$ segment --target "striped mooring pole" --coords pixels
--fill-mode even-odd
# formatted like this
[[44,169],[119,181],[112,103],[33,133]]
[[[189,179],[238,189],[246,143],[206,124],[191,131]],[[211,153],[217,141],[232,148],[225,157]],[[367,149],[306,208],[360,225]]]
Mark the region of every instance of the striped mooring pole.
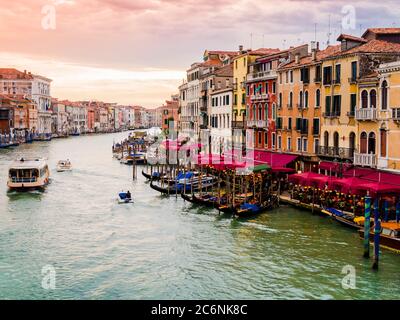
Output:
[[370,226],[371,205],[371,198],[368,194],[365,198],[365,213],[364,232],[364,255],[362,255],[366,258],[369,258],[370,254],[369,236]]
[[[378,268],[379,263],[380,241],[381,223],[379,217],[379,204],[378,199],[375,200],[374,211],[374,259],[372,268],[375,270],[379,269]],[[385,200],[385,214],[386,216],[386,211],[387,203]]]
[[400,219],[400,202],[398,202],[396,206],[396,222],[399,223]]
[[388,222],[389,216],[389,210],[388,201],[385,201],[384,204],[384,221],[387,222]]

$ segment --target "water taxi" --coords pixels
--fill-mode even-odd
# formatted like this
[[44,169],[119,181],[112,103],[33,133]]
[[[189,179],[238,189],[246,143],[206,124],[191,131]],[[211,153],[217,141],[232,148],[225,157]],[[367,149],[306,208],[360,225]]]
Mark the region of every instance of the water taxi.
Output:
[[71,162],[67,159],[68,160],[60,160],[57,164],[57,172],[71,171],[72,170],[72,166]]
[[50,173],[46,161],[43,159],[38,158],[36,159],[26,159],[22,158],[17,160],[10,166],[9,171],[9,176],[8,180],[7,185],[10,189],[20,189],[41,188],[45,187],[49,182],[49,177]]

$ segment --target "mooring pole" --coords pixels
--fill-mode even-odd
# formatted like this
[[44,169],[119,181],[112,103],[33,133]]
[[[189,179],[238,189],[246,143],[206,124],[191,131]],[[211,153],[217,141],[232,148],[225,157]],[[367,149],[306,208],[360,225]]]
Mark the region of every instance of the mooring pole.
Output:
[[369,258],[370,254],[369,234],[370,232],[370,225],[371,205],[371,198],[368,194],[365,198],[365,213],[364,232],[364,255],[363,255],[365,258]]
[[[380,249],[379,247],[380,241],[381,223],[379,217],[379,205],[378,198],[375,200],[374,213],[374,260],[372,268],[375,270],[379,269],[378,268],[379,262],[379,253]],[[384,203],[387,204],[387,202]]]
[[384,221],[387,222],[388,222],[389,214],[389,210],[388,201],[384,201]]
[[400,202],[398,202],[396,206],[396,222],[399,223],[400,219]]

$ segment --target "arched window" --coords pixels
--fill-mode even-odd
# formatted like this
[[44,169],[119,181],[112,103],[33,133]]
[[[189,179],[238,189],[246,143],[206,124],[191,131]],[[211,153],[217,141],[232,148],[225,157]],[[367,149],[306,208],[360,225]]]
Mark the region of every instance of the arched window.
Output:
[[292,108],[293,106],[293,92],[290,92],[289,97],[289,107]]
[[300,91],[299,98],[299,105],[302,109],[303,105],[303,93],[304,92]]
[[380,132],[380,156],[384,158],[387,156],[387,131],[385,129],[381,129]]
[[368,108],[368,92],[365,90],[363,90],[361,96],[361,107],[364,108]]
[[308,97],[309,99],[308,91],[305,91],[304,96],[304,107],[307,108],[308,108]]
[[265,103],[265,119],[266,121],[269,117],[269,107],[268,103]]
[[362,132],[360,136],[360,153],[365,154],[367,153],[367,134],[366,132]]
[[316,107],[320,107],[321,98],[321,94],[320,89],[317,89],[316,92]]
[[279,93],[279,107],[282,107],[282,93]]
[[[329,146],[329,135],[328,131],[325,131],[324,134],[324,144],[325,148],[328,148]],[[327,150],[324,151],[327,152]]]
[[276,120],[276,106],[274,103],[272,106],[272,118],[275,122]]
[[356,137],[354,132],[351,132],[349,136],[349,142],[350,156],[353,156],[355,148],[355,141]]
[[258,120],[262,120],[263,119],[262,110],[262,105],[260,104],[258,108]]
[[386,80],[385,79],[382,83],[381,93],[382,99],[382,110],[387,110],[388,106],[388,85]]
[[370,91],[370,107],[372,108],[376,108],[376,100],[377,102],[376,95],[376,89],[375,91],[374,89]]
[[368,153],[371,154],[376,154],[376,136],[374,132],[371,132],[368,137]]
[[334,140],[334,151],[335,155],[338,155],[339,153],[339,136],[338,132],[334,132],[333,138]]

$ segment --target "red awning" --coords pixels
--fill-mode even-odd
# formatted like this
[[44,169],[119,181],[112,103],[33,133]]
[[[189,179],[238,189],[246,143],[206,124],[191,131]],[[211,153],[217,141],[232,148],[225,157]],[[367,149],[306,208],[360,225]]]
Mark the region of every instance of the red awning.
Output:
[[286,154],[267,151],[263,151],[255,150],[250,152],[249,152],[247,157],[251,160],[254,160],[255,164],[268,164],[274,171],[274,168],[281,168],[285,167],[298,158],[298,156],[296,155]]

